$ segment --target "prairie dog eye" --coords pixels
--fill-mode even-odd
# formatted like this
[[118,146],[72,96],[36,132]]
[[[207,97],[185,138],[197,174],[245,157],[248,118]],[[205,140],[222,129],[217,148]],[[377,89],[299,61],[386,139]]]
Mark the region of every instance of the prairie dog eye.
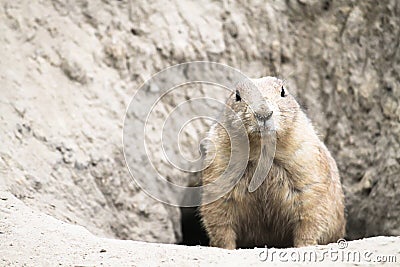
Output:
[[236,95],[236,101],[239,102],[241,101],[241,97],[239,92],[237,89],[235,93]]
[[285,97],[286,95],[286,93],[284,88],[282,85],[281,90],[281,97]]

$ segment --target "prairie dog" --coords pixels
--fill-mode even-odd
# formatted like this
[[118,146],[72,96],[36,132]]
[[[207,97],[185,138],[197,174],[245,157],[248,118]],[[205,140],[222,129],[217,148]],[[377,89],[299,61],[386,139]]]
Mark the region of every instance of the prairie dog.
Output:
[[[344,197],[337,167],[335,161],[326,147],[319,139],[311,123],[294,98],[288,91],[282,80],[272,77],[265,77],[239,83],[226,102],[226,109],[223,113],[222,120],[226,125],[233,125],[241,120],[248,136],[250,150],[246,169],[237,184],[230,191],[214,202],[204,204],[199,208],[203,223],[210,240],[210,245],[230,249],[259,246],[278,247],[297,247],[335,242],[345,235]],[[206,185],[218,179],[227,167],[231,152],[233,148],[227,132],[221,124],[214,124],[207,136],[211,143],[205,147],[205,162],[209,165],[202,173],[202,184]],[[271,167],[261,185],[252,193],[248,189],[260,157],[262,137],[276,135],[276,148]],[[209,192],[203,192],[203,196]]]

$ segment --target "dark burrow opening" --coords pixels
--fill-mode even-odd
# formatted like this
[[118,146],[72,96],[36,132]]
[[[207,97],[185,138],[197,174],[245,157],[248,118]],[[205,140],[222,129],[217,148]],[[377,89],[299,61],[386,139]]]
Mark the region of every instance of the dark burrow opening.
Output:
[[182,238],[181,245],[195,246],[196,245],[209,246],[209,240],[206,232],[201,222],[201,218],[197,207],[180,207],[181,215],[181,220]]

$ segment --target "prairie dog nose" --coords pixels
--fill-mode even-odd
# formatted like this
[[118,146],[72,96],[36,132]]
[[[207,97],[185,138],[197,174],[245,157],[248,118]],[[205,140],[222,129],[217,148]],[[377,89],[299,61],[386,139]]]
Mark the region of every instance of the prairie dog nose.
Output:
[[273,114],[273,111],[269,110],[265,110],[261,111],[255,112],[255,117],[258,119],[256,120],[262,121],[266,121],[270,119]]

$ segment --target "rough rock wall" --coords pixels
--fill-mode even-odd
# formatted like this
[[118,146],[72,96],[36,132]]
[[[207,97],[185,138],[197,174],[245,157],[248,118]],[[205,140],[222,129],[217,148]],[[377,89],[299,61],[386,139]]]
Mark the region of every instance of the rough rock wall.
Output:
[[131,181],[123,160],[121,135],[125,109],[137,87],[154,73],[170,65],[193,60],[209,60],[228,64],[241,70],[250,77],[276,75],[287,80],[289,89],[295,93],[337,161],[345,187],[347,201],[349,238],[383,234],[400,235],[400,104],[400,50],[400,5],[397,0],[371,1],[288,0],[284,1],[104,1],[17,1],[1,1],[0,14],[1,45],[0,56],[0,139],[0,166],[1,182],[14,194],[28,204],[64,220],[76,222],[98,234],[149,241],[174,242],[180,240],[179,211],[159,203],[147,196]]

